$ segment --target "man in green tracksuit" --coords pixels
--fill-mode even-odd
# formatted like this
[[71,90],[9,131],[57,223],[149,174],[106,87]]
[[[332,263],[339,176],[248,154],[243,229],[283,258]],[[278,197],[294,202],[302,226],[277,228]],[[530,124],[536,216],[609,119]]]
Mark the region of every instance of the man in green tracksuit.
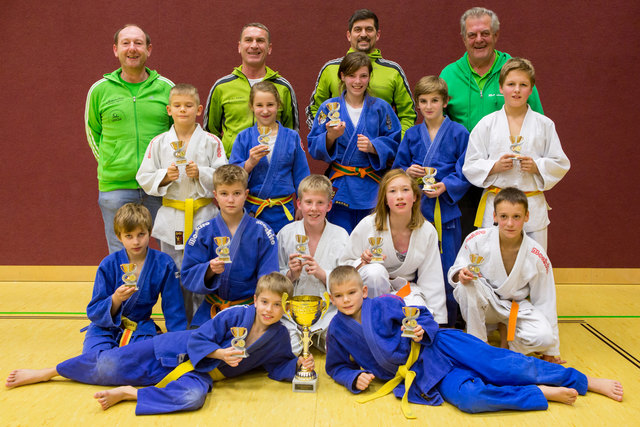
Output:
[[221,138],[228,158],[230,155],[233,144],[238,133],[254,124],[254,118],[249,106],[249,98],[251,87],[259,81],[268,80],[275,84],[281,99],[281,105],[278,110],[278,119],[281,124],[296,131],[299,129],[298,106],[294,91],[290,83],[276,72],[266,66],[266,58],[271,52],[270,32],[265,25],[258,23],[249,23],[242,28],[238,49],[242,60],[241,66],[235,68],[232,73],[216,81],[211,89],[206,104],[203,121],[205,130]]
[[153,218],[161,205],[161,198],[149,196],[140,188],[136,180],[136,174],[149,143],[153,137],[168,130],[171,124],[166,108],[173,83],[145,66],[152,49],[148,34],[136,26],[128,25],[117,31],[114,37],[113,53],[122,66],[117,70],[108,74],[92,85],[87,96],[85,112],[85,126],[88,142],[98,163],[99,201],[105,228],[105,232],[110,254],[124,248],[113,231],[113,221],[116,211],[123,205],[130,202],[143,203],[150,211]]
[[[504,98],[499,89],[499,76],[502,65],[512,56],[494,49],[499,35],[499,18],[493,11],[479,7],[474,7],[463,14],[460,21],[462,38],[467,51],[459,60],[446,66],[440,75],[448,85],[450,99],[446,109],[446,114],[452,120],[462,124],[470,133],[483,116],[501,109],[504,104]],[[471,186],[467,193],[458,203],[461,213],[462,236],[466,236],[474,230],[473,222],[483,189]],[[528,102],[533,110],[543,114],[537,89],[535,86]]]
[[[349,21],[347,36],[351,46],[347,53],[358,51],[364,52],[370,57],[373,67],[369,87],[373,96],[383,99],[393,107],[401,123],[402,134],[415,123],[416,114],[409,84],[403,70],[397,63],[383,59],[380,50],[375,48],[375,44],[380,37],[378,18],[372,11],[365,9],[355,11]],[[311,97],[310,104],[306,109],[307,123],[310,129],[316,113],[323,102],[330,98],[341,95],[339,88],[340,80],[337,73],[339,65],[343,58],[337,58],[326,63],[322,68],[319,74],[314,91]]]

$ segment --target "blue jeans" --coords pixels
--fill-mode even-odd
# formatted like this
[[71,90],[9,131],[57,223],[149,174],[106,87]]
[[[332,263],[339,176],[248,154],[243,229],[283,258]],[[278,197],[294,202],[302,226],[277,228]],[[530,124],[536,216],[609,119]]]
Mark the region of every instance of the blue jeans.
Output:
[[110,254],[124,248],[123,245],[115,234],[113,226],[114,218],[117,211],[120,207],[127,203],[140,203],[148,208],[154,221],[158,210],[162,205],[162,198],[148,195],[141,189],[124,189],[105,192],[99,192],[98,202],[100,207],[105,228],[105,234]]

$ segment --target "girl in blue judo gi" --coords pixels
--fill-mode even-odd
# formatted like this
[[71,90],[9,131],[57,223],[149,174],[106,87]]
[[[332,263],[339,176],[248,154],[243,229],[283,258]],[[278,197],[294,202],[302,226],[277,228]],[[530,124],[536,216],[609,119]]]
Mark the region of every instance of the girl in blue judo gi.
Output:
[[[294,376],[298,366],[303,365],[310,369],[314,368],[313,356],[306,359],[292,355],[288,330],[279,322],[283,314],[282,297],[284,291],[291,295],[293,291],[292,283],[280,273],[272,273],[261,278],[258,283],[255,296],[255,305],[237,306],[226,309],[198,329],[163,334],[151,339],[120,348],[86,354],[65,361],[52,368],[33,370],[22,369],[12,371],[6,381],[6,387],[11,388],[46,381],[58,375],[80,382],[99,385],[121,385],[114,389],[98,392],[94,395],[104,410],[123,400],[137,400],[136,415],[166,413],[199,409],[204,403],[207,394],[211,389],[214,381],[237,376],[259,367],[264,368],[272,380],[290,381]],[[243,353],[230,345],[233,338],[231,327],[245,327],[248,333],[245,339],[246,358],[238,357]],[[144,386],[140,390],[134,386]]]
[[618,401],[622,401],[623,389],[619,381],[590,377],[576,370],[500,348],[493,347],[459,330],[447,329],[440,330],[427,310],[420,308],[413,340],[402,337],[404,315],[402,298],[390,295],[367,299],[367,289],[356,270],[350,266],[339,266],[330,275],[331,300],[339,312],[332,320],[328,332],[326,370],[331,377],[354,393],[365,391],[375,377],[388,381],[378,392],[358,401],[362,403],[392,392],[402,399],[402,410],[407,418],[415,418],[407,402],[439,406],[445,400],[465,412],[473,413],[506,410],[547,410],[549,400],[571,404],[588,390],[596,392]]
[[322,104],[318,110],[308,138],[309,152],[314,159],[325,161],[330,164],[330,178],[334,187],[333,207],[327,217],[330,222],[343,227],[350,233],[360,220],[367,216],[376,203],[376,194],[381,177],[393,161],[401,138],[401,125],[391,106],[383,100],[368,94],[372,66],[369,57],[361,52],[353,52],[346,55],[339,66],[338,73],[343,91],[341,96],[329,99]]
[[243,167],[249,174],[249,194],[245,206],[248,212],[270,225],[276,234],[287,224],[294,220],[293,196],[299,184],[310,172],[305,153],[298,133],[281,125],[277,120],[278,110],[282,108],[279,94],[274,84],[268,81],[263,81],[251,86],[249,105],[255,117],[255,124],[239,133],[233,145],[229,162]]

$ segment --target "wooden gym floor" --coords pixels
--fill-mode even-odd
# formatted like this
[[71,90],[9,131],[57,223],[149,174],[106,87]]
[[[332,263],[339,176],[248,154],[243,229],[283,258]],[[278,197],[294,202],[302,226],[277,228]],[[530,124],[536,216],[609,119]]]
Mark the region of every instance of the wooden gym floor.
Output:
[[[547,411],[521,413],[511,412],[469,415],[446,403],[438,407],[411,405],[418,419],[410,422],[402,416],[399,401],[391,395],[362,405],[355,402],[355,397],[324,373],[324,356],[316,351],[316,364],[319,375],[319,389],[316,394],[292,393],[290,384],[270,381],[263,372],[216,383],[203,408],[194,412],[154,416],[134,416],[135,402],[123,402],[103,412],[91,396],[105,387],[80,384],[58,377],[54,381],[9,390],[2,386],[0,392],[0,426],[108,425],[199,426],[231,425],[288,426],[399,426],[403,425],[472,426],[591,426],[610,425],[621,426],[640,425],[640,283],[638,270],[556,269],[562,355],[571,366],[591,375],[621,380],[626,392],[622,404],[592,393],[579,398],[573,407],[552,402]],[[84,335],[78,331],[88,323],[84,311],[91,295],[94,267],[26,267],[0,266],[0,376],[4,380],[12,369],[49,367],[80,353]],[[161,315],[156,315],[158,323],[164,328]],[[383,382],[375,382],[374,389],[379,388]]]

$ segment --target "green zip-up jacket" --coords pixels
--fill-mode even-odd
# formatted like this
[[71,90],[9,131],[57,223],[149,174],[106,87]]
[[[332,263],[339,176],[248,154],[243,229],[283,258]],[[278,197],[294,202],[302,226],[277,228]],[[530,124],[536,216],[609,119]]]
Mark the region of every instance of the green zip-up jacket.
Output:
[[[388,102],[394,109],[401,123],[402,133],[415,124],[416,114],[409,84],[404,72],[399,64],[382,58],[380,49],[376,49],[368,55],[372,62],[373,70],[370,80],[369,87],[372,95]],[[339,66],[344,57],[326,62],[322,68],[318,76],[315,88],[311,96],[310,105],[306,108],[307,124],[311,129],[317,111],[322,103],[331,97],[337,97],[341,95],[338,73]],[[350,47],[347,54],[356,51]]]
[[161,76],[155,71],[147,68],[148,78],[141,83],[137,95],[133,96],[130,90],[120,81],[121,68],[108,74],[92,85],[87,95],[85,111],[85,126],[88,142],[98,163],[97,173],[100,191],[104,192],[122,189],[135,189],[140,188],[135,177],[151,138],[170,129],[171,121],[166,109],[169,99],[169,92],[174,84],[169,80]]
[[[504,96],[500,93],[499,82],[499,77],[502,66],[511,56],[506,53],[496,51],[497,59],[490,71],[490,75],[481,91],[473,76],[468,60],[468,53],[455,62],[448,65],[443,69],[440,76],[447,82],[450,99],[446,112],[450,119],[462,124],[470,132],[483,117],[493,112],[500,110],[504,104]],[[528,103],[534,111],[544,114],[536,86],[533,91],[529,98]]]
[[[221,138],[228,158],[235,140],[238,133],[254,125],[254,117],[249,106],[249,99],[251,86],[247,78],[242,71],[242,65],[234,69],[232,73],[216,81],[210,90],[205,109],[203,121],[205,130]],[[266,74],[263,80],[271,81],[275,86],[280,96],[282,104],[278,110],[278,119],[283,126],[299,131],[298,105],[294,90],[290,83],[275,71],[266,66]]]

